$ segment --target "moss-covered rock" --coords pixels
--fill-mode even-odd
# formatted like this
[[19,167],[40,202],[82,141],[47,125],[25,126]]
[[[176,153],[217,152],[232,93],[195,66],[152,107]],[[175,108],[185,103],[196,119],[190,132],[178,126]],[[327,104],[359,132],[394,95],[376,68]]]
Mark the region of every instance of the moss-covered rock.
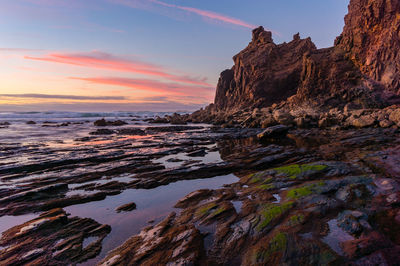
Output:
[[217,207],[217,204],[214,202],[210,202],[212,203],[209,203],[200,207],[200,208],[196,210],[196,216],[203,216],[209,213],[209,211]]
[[290,216],[287,222],[288,226],[292,227],[295,226],[299,225],[303,223],[304,223],[305,219],[305,216],[302,214],[295,214],[291,216]]
[[278,173],[277,174],[290,179],[305,178],[309,176],[312,176],[316,174],[324,172],[328,167],[327,165],[321,164],[292,164],[294,165],[290,165],[276,168],[272,169]]
[[257,186],[257,189],[266,190],[272,190],[276,188],[274,184],[273,183],[271,184],[262,184]]
[[286,234],[282,232],[278,232],[270,239],[266,248],[261,248],[255,251],[253,255],[252,262],[252,264],[256,265],[263,264],[263,265],[268,262],[276,262],[282,258],[285,252],[287,246],[288,240],[287,236]]
[[260,171],[262,172],[258,172],[248,175],[248,182],[249,184],[264,183],[268,183],[273,181],[272,177],[269,175],[269,171]]
[[257,226],[257,231],[261,231],[267,227],[272,221],[277,219],[279,218],[292,208],[294,204],[291,200],[290,202],[286,202],[281,204],[269,204],[265,205],[265,206],[261,212],[261,217],[260,222]]
[[293,200],[294,199],[299,199],[310,195],[314,193],[318,193],[320,192],[320,188],[324,186],[326,182],[322,182],[321,180],[321,182],[310,184],[295,188],[287,191],[286,197],[289,199]]

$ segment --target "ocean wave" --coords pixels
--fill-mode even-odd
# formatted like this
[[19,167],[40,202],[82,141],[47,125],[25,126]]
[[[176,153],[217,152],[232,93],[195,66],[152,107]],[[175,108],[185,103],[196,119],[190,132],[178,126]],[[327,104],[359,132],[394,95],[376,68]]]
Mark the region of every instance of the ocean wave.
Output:
[[138,117],[143,118],[148,117],[163,116],[172,113],[168,112],[153,112],[149,111],[135,112],[125,112],[121,111],[113,112],[69,112],[49,111],[44,112],[0,112],[0,121],[10,119],[22,120],[47,119],[64,119],[73,118],[77,119],[82,118],[123,118]]

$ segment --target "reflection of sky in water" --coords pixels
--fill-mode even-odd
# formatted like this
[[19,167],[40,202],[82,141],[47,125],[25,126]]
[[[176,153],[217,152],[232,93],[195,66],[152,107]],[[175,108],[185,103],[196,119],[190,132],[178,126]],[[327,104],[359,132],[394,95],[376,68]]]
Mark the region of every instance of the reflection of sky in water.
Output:
[[277,200],[272,203],[280,203],[281,202],[281,198],[279,194],[273,194],[273,197]]
[[[92,218],[102,224],[107,224],[111,226],[112,230],[110,234],[103,242],[103,249],[99,257],[86,263],[87,265],[91,265],[105,256],[107,252],[115,248],[127,240],[127,238],[137,233],[152,220],[159,222],[172,211],[180,211],[173,208],[177,201],[191,192],[201,189],[214,189],[222,187],[225,184],[230,184],[238,181],[238,178],[232,174],[228,175],[206,179],[190,180],[185,180],[148,190],[142,189],[135,190],[135,189],[126,190],[120,194],[115,196],[108,196],[105,200],[67,207],[64,209],[73,216],[86,217]],[[115,209],[121,205],[135,201],[137,209],[131,212],[116,213]]]
[[34,214],[26,214],[28,215],[12,216],[4,216],[0,217],[0,233],[2,233],[8,229],[14,226],[22,224],[39,216],[40,215]]
[[235,209],[237,214],[238,214],[242,211],[241,210],[243,203],[242,201],[232,201],[232,203]]
[[[92,136],[88,134],[98,129],[92,122],[102,117],[73,118],[38,118],[9,120],[12,124],[7,128],[0,129],[0,167],[14,166],[23,166],[29,164],[40,164],[52,161],[61,161],[69,159],[82,159],[93,156],[98,157],[120,154],[145,155],[157,152],[174,149],[174,145],[179,146],[183,143],[192,141],[198,137],[202,139],[215,133],[203,133],[204,129],[189,130],[184,132],[151,132],[147,136],[113,135]],[[232,174],[208,179],[190,180],[185,180],[148,190],[141,189],[137,190],[133,189],[125,190],[120,195],[109,196],[104,200],[76,205],[64,208],[69,213],[73,216],[86,217],[92,218],[102,224],[109,224],[112,228],[112,232],[103,242],[102,254],[97,258],[86,263],[91,266],[109,252],[137,233],[152,220],[156,223],[160,221],[172,211],[180,212],[173,208],[177,201],[188,194],[199,189],[213,189],[238,181],[237,177]],[[128,183],[135,180],[135,174],[127,174],[104,176],[98,179],[78,184],[69,179],[78,176],[83,172],[92,172],[103,171],[129,163],[129,158],[117,161],[88,164],[83,168],[74,168],[62,167],[56,171],[38,172],[27,175],[14,176],[9,180],[0,180],[0,189],[6,189],[15,186],[29,185],[34,182],[44,181],[50,182],[61,177],[65,178],[65,182],[69,182],[69,190],[66,194],[62,190],[61,194],[68,197],[81,194],[93,194],[99,191],[75,190],[80,186],[92,184],[102,185],[112,181]],[[216,145],[201,145],[199,148],[211,149],[204,157],[190,157],[183,153],[169,155],[153,160],[153,163],[159,163],[168,168],[185,166],[188,161],[200,161],[195,164],[205,164],[222,162],[219,151],[215,151]],[[0,233],[14,226],[22,224],[37,217],[38,213],[18,216],[6,216],[0,217]],[[122,117],[129,125],[118,127],[105,127],[116,131],[121,128],[139,128],[169,126],[164,124],[149,124],[142,121],[131,121],[131,117]],[[137,203],[137,209],[131,212],[116,213],[115,209],[120,206],[132,202]],[[84,122],[80,124],[71,124],[65,127],[52,127],[57,124],[47,124],[51,127],[41,127],[46,120],[60,124],[64,122]],[[96,238],[86,238],[83,243],[85,247],[96,241]],[[172,143],[171,147],[160,148],[159,144]],[[31,119],[38,123],[30,126],[25,123]],[[182,160],[181,162],[167,162],[170,158]],[[234,206],[240,209],[241,202],[233,202]],[[204,124],[197,124],[193,126],[210,127]],[[113,117],[105,120],[115,120],[119,118]]]
[[96,237],[88,237],[86,238],[85,238],[82,244],[82,249],[84,249],[91,244],[95,242],[100,238]]
[[[183,153],[169,155],[155,160],[153,160],[153,162],[162,164],[167,168],[173,168],[182,167],[186,162],[191,161],[201,161],[198,163],[203,163],[205,164],[222,162],[224,160],[222,160],[219,152],[217,151],[213,151],[211,152],[207,152],[206,156],[200,157],[190,157]],[[177,161],[176,162],[172,161],[171,162],[171,158],[172,160],[177,159]]]
[[350,235],[339,227],[338,227],[336,219],[333,219],[328,222],[329,226],[329,234],[323,238],[322,237],[322,241],[330,246],[334,251],[340,255],[344,255],[343,251],[340,245],[341,242],[343,242],[354,239],[354,237]]

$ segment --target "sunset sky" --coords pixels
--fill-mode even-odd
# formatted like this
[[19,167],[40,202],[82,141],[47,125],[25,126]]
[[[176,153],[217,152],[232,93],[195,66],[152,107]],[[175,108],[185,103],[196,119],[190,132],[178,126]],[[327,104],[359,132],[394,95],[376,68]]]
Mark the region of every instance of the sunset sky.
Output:
[[132,111],[145,110],[156,111],[195,110],[213,101],[216,85],[220,72],[232,66],[232,57],[246,46],[251,39],[251,30],[260,25],[273,32],[274,42],[279,43],[291,40],[294,33],[300,32],[302,37],[310,36],[319,48],[333,45],[334,38],[340,34],[344,23],[343,18],[347,11],[348,0],[200,0],[0,0],[0,111],[43,111],[54,110],[77,111]]

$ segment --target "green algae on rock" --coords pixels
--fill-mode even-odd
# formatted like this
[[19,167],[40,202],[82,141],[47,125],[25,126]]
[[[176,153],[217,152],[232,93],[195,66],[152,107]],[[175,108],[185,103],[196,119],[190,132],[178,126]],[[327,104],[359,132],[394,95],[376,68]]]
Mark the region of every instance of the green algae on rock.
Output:
[[284,176],[290,179],[296,179],[300,177],[304,177],[314,175],[318,173],[321,173],[327,169],[328,167],[327,165],[319,164],[305,164],[301,165],[297,164],[292,164],[294,165],[290,165],[276,168],[272,169],[274,170],[279,174]]
[[290,202],[286,202],[278,205],[274,204],[268,204],[265,206],[261,212],[261,220],[260,225],[259,223],[256,230],[261,231],[267,227],[272,221],[279,218],[280,217],[290,209],[293,207],[294,204],[291,200]]
[[271,240],[269,241],[267,250],[263,251],[258,251],[256,254],[255,260],[254,262],[255,264],[260,263],[264,263],[268,261],[274,253],[284,253],[286,249],[288,240],[286,234],[282,232],[278,232],[277,234],[273,236]]
[[325,182],[321,181],[321,182],[311,184],[302,186],[297,188],[292,189],[287,192],[286,197],[289,199],[299,199],[310,195],[318,192],[318,188],[319,188],[325,185]]

